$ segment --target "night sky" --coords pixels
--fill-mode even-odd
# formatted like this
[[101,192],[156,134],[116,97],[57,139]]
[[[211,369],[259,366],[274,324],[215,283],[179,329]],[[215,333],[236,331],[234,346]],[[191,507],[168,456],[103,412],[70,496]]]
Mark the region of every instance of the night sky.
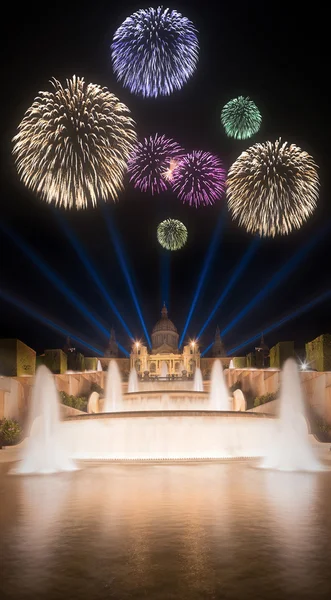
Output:
[[[217,153],[228,168],[242,150],[257,141],[275,140],[279,136],[311,153],[320,168],[321,192],[317,211],[302,229],[286,237],[262,241],[256,254],[200,339],[203,348],[211,343],[217,323],[223,329],[293,255],[331,219],[329,147],[329,102],[326,90],[328,82],[321,46],[313,41],[322,17],[309,10],[304,14],[290,13],[291,3],[239,2],[218,2],[215,10],[208,1],[170,3],[168,7],[177,9],[193,21],[199,31],[200,57],[196,73],[182,90],[165,99],[145,99],[132,95],[117,82],[111,68],[110,47],[113,33],[128,14],[151,4],[122,2],[82,2],[77,3],[63,2],[26,4],[21,10],[14,3],[3,29],[9,40],[3,55],[1,130],[1,219],[5,229],[9,226],[27,242],[76,294],[108,330],[114,325],[119,342],[129,350],[130,340],[73,249],[55,215],[55,209],[40,200],[20,183],[11,155],[11,140],[24,113],[40,90],[50,90],[49,79],[53,76],[62,81],[74,74],[108,88],[130,107],[140,138],[157,132],[174,138],[187,149],[200,149]],[[158,318],[163,299],[161,290],[163,254],[156,240],[156,225],[166,217],[180,218],[188,228],[189,238],[185,249],[170,255],[170,316],[181,333],[189,310],[215,227],[223,209],[224,226],[188,331],[190,338],[197,334],[252,240],[252,236],[239,229],[226,213],[224,199],[212,207],[196,209],[182,204],[170,192],[154,197],[134,191],[126,179],[126,187],[117,204],[109,204],[112,221],[118,232],[147,327],[149,332]],[[100,349],[107,345],[107,339],[47,280],[33,263],[1,230],[1,289]],[[314,248],[295,270],[264,300],[256,305],[223,339],[228,350],[277,321],[331,287],[330,266],[330,232]],[[104,211],[100,207],[83,211],[58,211],[79,239],[106,285],[110,295],[135,336],[141,339],[143,331],[105,223]],[[64,337],[0,298],[0,337],[17,337],[38,351],[63,346]],[[260,132],[250,140],[243,142],[227,139],[220,123],[220,112],[223,105],[236,95],[249,95],[261,109],[263,120]],[[321,304],[269,334],[266,339],[270,347],[278,341],[294,339],[298,350],[310,339],[330,330],[330,301]],[[238,355],[249,352],[249,345]]]

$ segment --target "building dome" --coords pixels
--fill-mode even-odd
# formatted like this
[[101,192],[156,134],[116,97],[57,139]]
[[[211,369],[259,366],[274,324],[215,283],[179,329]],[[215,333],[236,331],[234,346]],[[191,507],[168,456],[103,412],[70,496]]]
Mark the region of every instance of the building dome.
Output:
[[161,312],[161,318],[155,325],[152,331],[152,353],[161,353],[178,352],[178,341],[179,337],[177,329],[172,321],[168,317],[168,312],[166,306],[164,305]]
[[161,311],[161,318],[155,325],[152,332],[153,333],[161,331],[172,331],[177,333],[177,329],[174,324],[168,317],[168,312],[166,306],[164,305]]

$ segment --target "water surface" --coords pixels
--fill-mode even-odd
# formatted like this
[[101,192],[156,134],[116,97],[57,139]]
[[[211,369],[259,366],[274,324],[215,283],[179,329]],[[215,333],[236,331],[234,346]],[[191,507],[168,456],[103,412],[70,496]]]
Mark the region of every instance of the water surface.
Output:
[[0,465],[0,596],[4,599],[40,600],[65,599],[71,600],[128,599],[178,600],[243,599],[329,600],[331,596],[331,472],[306,474],[273,472],[253,468],[252,463],[225,462],[216,464],[145,465],[116,465],[106,464],[85,468],[80,471],[49,476],[7,476],[5,465]]

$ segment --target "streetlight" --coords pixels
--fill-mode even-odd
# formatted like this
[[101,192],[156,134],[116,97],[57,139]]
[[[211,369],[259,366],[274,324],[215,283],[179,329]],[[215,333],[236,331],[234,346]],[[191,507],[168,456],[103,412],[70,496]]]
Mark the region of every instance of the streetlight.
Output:
[[309,363],[304,360],[305,361],[300,361],[300,369],[303,371],[305,371],[309,369],[310,363]]

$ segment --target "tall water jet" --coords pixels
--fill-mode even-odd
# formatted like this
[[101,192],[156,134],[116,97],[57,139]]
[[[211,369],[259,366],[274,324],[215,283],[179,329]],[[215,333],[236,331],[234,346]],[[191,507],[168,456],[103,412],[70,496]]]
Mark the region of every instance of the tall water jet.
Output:
[[130,371],[128,385],[128,393],[135,393],[139,391],[139,387],[138,378],[137,372],[135,368],[132,368]]
[[29,436],[22,450],[22,460],[12,472],[18,474],[49,474],[64,471],[72,471],[76,469],[74,462],[69,457],[69,453],[62,439],[60,431],[60,410],[58,393],[52,373],[48,370],[46,366],[40,365],[37,370],[32,395],[28,419]]
[[227,411],[231,410],[230,403],[229,394],[224,378],[222,363],[219,359],[216,359],[213,365],[211,375],[210,402],[211,410]]
[[102,367],[100,360],[98,360],[97,363],[97,371],[101,371],[103,370]]
[[291,358],[285,362],[282,372],[281,379],[280,410],[278,426],[274,438],[271,440],[261,467],[287,471],[305,471],[318,470],[322,468],[314,453],[308,437],[308,432],[304,402],[299,373],[295,360]]
[[122,406],[122,386],[121,377],[118,365],[115,360],[111,360],[109,363],[106,382],[105,391],[105,396],[103,408],[103,412],[116,412],[121,410]]
[[233,359],[231,359],[229,365],[229,369],[233,369],[235,368]]
[[195,371],[193,386],[193,391],[200,392],[204,391],[203,390],[203,381],[201,369],[198,366]]
[[162,361],[161,366],[161,376],[162,378],[166,378],[168,375],[168,366],[166,362],[164,361]]

